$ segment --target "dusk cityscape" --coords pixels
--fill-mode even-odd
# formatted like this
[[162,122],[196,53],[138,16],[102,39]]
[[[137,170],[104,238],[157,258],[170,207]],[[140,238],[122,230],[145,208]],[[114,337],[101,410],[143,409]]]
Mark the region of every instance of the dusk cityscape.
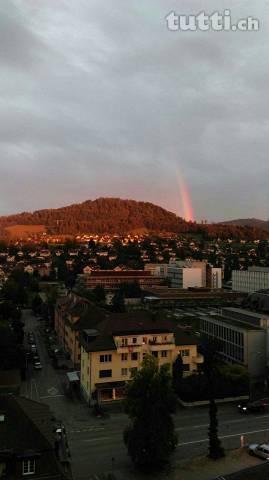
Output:
[[2,0],[0,7],[0,156],[0,479],[19,480],[28,475],[35,480],[268,480],[269,472],[269,237],[267,44],[269,3],[263,0],[256,5],[237,0],[231,6],[222,0],[206,0],[202,7],[193,0],[122,1],[86,0]]

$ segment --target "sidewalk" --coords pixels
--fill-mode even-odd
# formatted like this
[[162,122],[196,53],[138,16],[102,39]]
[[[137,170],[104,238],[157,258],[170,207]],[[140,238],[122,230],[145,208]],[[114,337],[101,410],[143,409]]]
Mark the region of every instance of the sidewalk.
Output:
[[212,480],[218,476],[224,475],[238,471],[242,469],[263,463],[260,459],[250,456],[246,450],[247,449],[238,449],[236,450],[226,451],[226,456],[222,459],[215,461],[211,460],[206,457],[197,457],[192,460],[189,459],[176,462],[169,471],[164,472],[158,475],[144,475],[138,472],[132,470],[120,471],[114,470],[115,480],[186,480]]

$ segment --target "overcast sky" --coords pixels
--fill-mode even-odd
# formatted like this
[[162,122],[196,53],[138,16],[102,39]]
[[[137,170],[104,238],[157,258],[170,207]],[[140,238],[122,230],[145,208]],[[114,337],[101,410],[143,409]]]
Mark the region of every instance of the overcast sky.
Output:
[[[269,115],[269,27],[268,23],[269,1],[169,0],[0,0],[0,214],[59,206],[104,196],[128,198],[151,201],[184,216],[180,187],[183,178],[189,190],[196,219],[218,220],[247,217],[269,218]],[[208,14],[230,8],[233,19],[251,16],[260,20],[262,26],[258,32],[172,32],[167,29],[165,17],[171,11],[181,14],[198,14],[201,10],[201,3]]]

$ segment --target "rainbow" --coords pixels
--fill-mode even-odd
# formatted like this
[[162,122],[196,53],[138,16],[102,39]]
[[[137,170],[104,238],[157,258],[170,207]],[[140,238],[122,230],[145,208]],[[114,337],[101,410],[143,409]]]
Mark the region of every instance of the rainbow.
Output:
[[194,221],[194,212],[192,204],[192,202],[189,189],[187,184],[184,179],[182,172],[181,173],[178,169],[177,172],[177,177],[180,191],[180,195],[182,204],[183,216],[184,217],[186,221]]

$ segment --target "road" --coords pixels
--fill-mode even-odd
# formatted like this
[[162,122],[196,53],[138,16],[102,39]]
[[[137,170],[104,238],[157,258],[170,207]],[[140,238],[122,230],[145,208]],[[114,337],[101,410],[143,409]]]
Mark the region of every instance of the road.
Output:
[[[97,479],[101,473],[113,470],[118,471],[128,470],[130,464],[122,438],[122,433],[128,422],[127,416],[120,412],[111,412],[109,418],[99,419],[92,416],[87,406],[79,400],[69,400],[65,397],[62,386],[64,379],[64,374],[54,370],[45,348],[38,321],[32,316],[30,311],[23,311],[23,317],[26,331],[34,331],[36,336],[38,349],[43,367],[42,371],[29,371],[29,376],[23,385],[22,394],[28,397],[48,404],[56,417],[63,420],[66,425],[71,452],[74,476],[75,480]],[[269,412],[264,414],[250,414],[245,416],[238,413],[235,405],[221,405],[219,409],[219,433],[225,448],[235,448],[240,446],[240,438],[243,434],[245,442],[269,440]],[[179,410],[174,419],[179,442],[174,457],[174,462],[206,453],[208,448],[208,410],[206,406],[200,408]],[[112,464],[112,457],[116,459]]]

